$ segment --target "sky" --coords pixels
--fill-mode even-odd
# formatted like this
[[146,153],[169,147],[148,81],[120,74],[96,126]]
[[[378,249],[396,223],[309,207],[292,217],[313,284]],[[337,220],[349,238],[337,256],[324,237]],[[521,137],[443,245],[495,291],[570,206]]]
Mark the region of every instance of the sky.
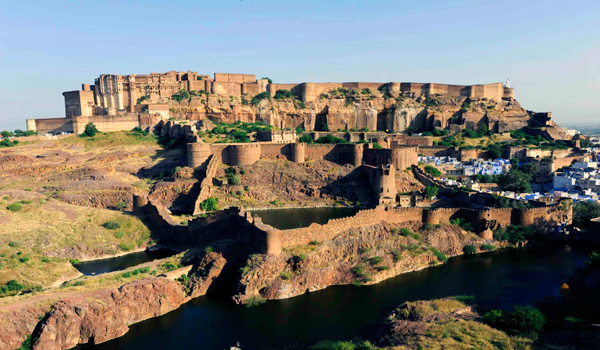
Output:
[[431,82],[468,85],[504,81],[509,77],[517,99],[526,110],[551,111],[558,124],[600,122],[600,1],[433,1],[341,1],[307,0],[299,2],[249,0],[187,1],[21,1],[3,1],[0,7],[0,130],[26,129],[26,118],[64,117],[64,100],[61,92],[80,89],[82,83],[91,83],[101,74],[125,74],[191,70],[211,75],[215,72],[256,74],[257,78],[268,76],[276,83],[365,81],[370,82]]

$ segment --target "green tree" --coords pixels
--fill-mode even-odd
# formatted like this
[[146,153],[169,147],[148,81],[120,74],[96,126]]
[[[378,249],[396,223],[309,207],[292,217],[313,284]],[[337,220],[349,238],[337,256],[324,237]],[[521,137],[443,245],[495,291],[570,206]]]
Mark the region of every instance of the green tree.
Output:
[[424,191],[424,195],[426,199],[431,199],[437,196],[439,190],[438,187],[434,186],[427,186]]
[[190,95],[188,91],[183,89],[178,92],[172,95],[171,98],[176,101],[178,102],[179,115],[181,118],[181,107],[180,105],[182,100],[186,100],[190,98]]
[[256,95],[251,99],[250,103],[254,106],[258,105],[263,99],[271,100],[271,96],[270,93],[265,91]]
[[425,165],[424,171],[434,177],[440,177],[441,175],[441,171],[436,168],[432,166],[427,165],[426,167]]
[[490,144],[488,147],[488,152],[490,157],[494,159],[501,158],[502,158],[502,150],[501,145],[493,143],[495,144]]
[[84,133],[83,131],[82,136],[87,137],[94,137],[97,133],[98,131],[95,125],[91,122],[90,122],[85,125]]
[[10,137],[15,135],[12,132],[4,130],[4,131],[1,132],[1,136],[5,138]]
[[587,229],[589,226],[590,220],[597,217],[600,217],[600,203],[593,201],[582,201],[574,204],[573,210],[573,225],[581,229]]
[[511,191],[519,193],[527,192],[531,192],[531,188],[530,184],[532,177],[530,175],[518,170],[512,169],[507,174],[503,174],[498,176],[498,184],[502,190],[507,191]]
[[214,211],[218,210],[217,199],[213,197],[209,197],[200,204],[201,209],[205,211]]

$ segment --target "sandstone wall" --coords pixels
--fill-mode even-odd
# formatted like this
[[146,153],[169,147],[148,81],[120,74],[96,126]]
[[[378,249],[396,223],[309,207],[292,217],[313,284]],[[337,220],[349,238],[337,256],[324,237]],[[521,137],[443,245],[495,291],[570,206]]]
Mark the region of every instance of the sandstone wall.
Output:
[[200,186],[200,191],[198,196],[195,202],[194,207],[193,215],[197,215],[204,211],[201,208],[201,203],[205,200],[209,198],[212,191],[213,180],[215,176],[220,164],[215,156],[210,156],[210,159],[207,164],[204,177],[201,181]]
[[85,124],[92,122],[100,132],[107,132],[129,130],[140,126],[140,120],[137,114],[130,113],[130,114],[114,116],[96,116],[75,118],[72,120],[73,124],[73,132],[80,135],[85,129]]
[[28,131],[36,131],[40,134],[56,134],[64,132],[73,133],[73,123],[71,119],[61,118],[49,118],[45,119],[27,119],[27,127]]

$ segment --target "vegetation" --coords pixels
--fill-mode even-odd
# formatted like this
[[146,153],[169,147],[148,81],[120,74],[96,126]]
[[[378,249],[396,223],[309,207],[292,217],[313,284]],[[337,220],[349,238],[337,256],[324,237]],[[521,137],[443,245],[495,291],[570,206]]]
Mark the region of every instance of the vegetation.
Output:
[[205,211],[215,211],[219,209],[218,207],[217,200],[217,199],[213,197],[210,197],[206,199],[200,204],[200,208]]
[[42,285],[25,285],[18,282],[17,280],[12,279],[0,286],[0,297],[12,296],[24,292],[38,292],[42,290]]
[[413,239],[418,240],[420,239],[420,235],[414,232],[408,228],[402,228],[399,230],[399,234],[402,236],[407,237],[412,237]]
[[369,342],[370,341],[359,339],[361,338],[356,338],[350,341],[322,341],[309,348],[315,350],[378,350],[379,348]]
[[344,139],[339,138],[332,135],[325,135],[327,136],[322,136],[315,140],[314,143],[323,144],[345,144],[350,143]]
[[470,244],[463,247],[463,252],[470,255],[475,254],[477,253],[477,249],[474,244]]
[[440,251],[436,248],[435,247],[431,247],[430,249],[431,251],[438,260],[443,263],[447,262],[448,258],[444,253]]
[[589,226],[591,218],[592,219],[600,216],[600,204],[595,201],[581,201],[574,204],[573,209],[573,225],[578,228],[583,229],[587,229]]
[[285,99],[293,99],[297,97],[289,90],[282,89],[278,89],[275,94],[273,98],[278,100]]
[[19,141],[15,140],[4,139],[0,140],[0,148],[7,147],[13,147],[19,144]]
[[267,79],[268,83],[271,84],[273,83],[273,80],[271,78],[267,77],[263,77],[262,79]]
[[309,144],[314,142],[314,140],[312,136],[308,134],[304,134],[299,138],[299,142],[308,143],[310,143]]
[[23,205],[22,204],[17,202],[18,203],[13,203],[7,206],[7,209],[13,212],[17,212],[22,210],[23,209]]
[[95,125],[91,122],[90,122],[85,125],[85,127],[84,132],[79,136],[84,137],[94,137],[98,132],[98,131]]
[[429,186],[425,188],[423,195],[424,195],[427,200],[431,199],[437,196],[439,190],[438,187],[434,186]]
[[430,175],[434,177],[439,177],[441,176],[441,172],[435,167],[427,165],[426,167],[425,165],[424,171]]
[[510,225],[505,229],[499,228],[494,231],[494,239],[500,241],[507,241],[512,244],[518,243],[522,241],[528,240],[535,236],[537,232],[533,227],[517,225]]
[[245,304],[247,308],[257,306],[265,303],[266,301],[267,300],[259,296],[252,296],[247,300]]
[[254,106],[258,105],[263,99],[269,100],[269,101],[271,100],[271,96],[270,93],[265,91],[256,95],[251,99],[250,103]]
[[510,132],[511,138],[516,139],[510,145],[517,146],[533,146],[538,147],[544,149],[568,149],[567,144],[563,141],[558,140],[554,141],[540,134],[536,135],[532,135],[528,133],[528,129],[523,128],[518,130],[514,130]]
[[508,173],[499,175],[498,178],[498,184],[501,189],[505,191],[511,191],[519,193],[531,192],[531,188],[530,184],[532,179],[531,175],[516,169],[511,169]]
[[481,247],[482,250],[487,251],[493,251],[497,248],[494,245],[490,244],[482,244]]
[[104,227],[111,230],[115,230],[121,228],[121,224],[119,222],[115,221],[109,221],[103,224]]
[[503,330],[511,334],[526,335],[533,335],[542,331],[543,327],[546,322],[545,318],[541,311],[532,306],[515,306],[511,311],[499,310],[492,310],[484,314],[484,318],[486,322],[493,326]]
[[141,104],[144,101],[149,99],[150,97],[146,95],[144,95],[137,99],[137,104]]
[[465,219],[461,218],[457,218],[455,219],[450,221],[450,223],[456,226],[458,226],[465,230],[466,231],[473,231],[473,229],[472,224]]

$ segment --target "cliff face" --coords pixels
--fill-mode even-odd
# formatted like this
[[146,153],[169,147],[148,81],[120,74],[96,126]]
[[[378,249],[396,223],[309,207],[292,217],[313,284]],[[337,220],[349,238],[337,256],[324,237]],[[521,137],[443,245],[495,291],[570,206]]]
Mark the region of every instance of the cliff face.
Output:
[[[87,342],[100,343],[122,336],[129,330],[128,325],[165,314],[177,308],[192,298],[204,295],[214,280],[221,272],[225,264],[225,259],[219,253],[209,253],[190,269],[176,270],[168,274],[180,278],[176,281],[166,277],[156,277],[134,281],[117,288],[96,291],[66,298],[53,304],[47,313],[47,307],[26,305],[3,312],[0,316],[0,349],[11,349],[19,347],[27,335],[33,334],[33,350],[59,350],[72,348],[78,344]],[[46,314],[40,322],[40,316]]]
[[280,256],[266,255],[252,255],[242,270],[242,276],[238,288],[238,295],[234,298],[239,302],[245,302],[251,298],[281,299],[296,296],[306,292],[320,290],[332,285],[356,283],[361,284],[372,284],[405,272],[414,271],[439,263],[447,257],[463,254],[463,246],[470,244],[477,246],[482,239],[453,225],[446,225],[422,230],[417,223],[403,226],[404,230],[397,226],[382,222],[375,225],[350,229],[329,242],[314,242],[285,251]]
[[254,106],[241,97],[210,95],[194,96],[188,101],[177,102],[165,100],[164,103],[170,103],[172,117],[179,118],[179,110],[185,119],[210,119],[214,121],[232,123],[236,121],[253,122],[259,121],[282,128],[293,128],[301,126],[308,130],[324,130],[325,124],[330,131],[368,128],[372,131],[381,130],[393,130],[397,132],[404,132],[410,127],[418,131],[430,130],[434,128],[450,129],[459,128],[477,128],[481,123],[490,129],[501,132],[527,126],[529,115],[514,98],[495,102],[490,100],[464,97],[436,96],[429,97],[414,94],[384,95],[378,91],[371,91],[367,94],[345,91],[334,94],[322,94],[320,98],[305,104],[296,99],[264,99]]

